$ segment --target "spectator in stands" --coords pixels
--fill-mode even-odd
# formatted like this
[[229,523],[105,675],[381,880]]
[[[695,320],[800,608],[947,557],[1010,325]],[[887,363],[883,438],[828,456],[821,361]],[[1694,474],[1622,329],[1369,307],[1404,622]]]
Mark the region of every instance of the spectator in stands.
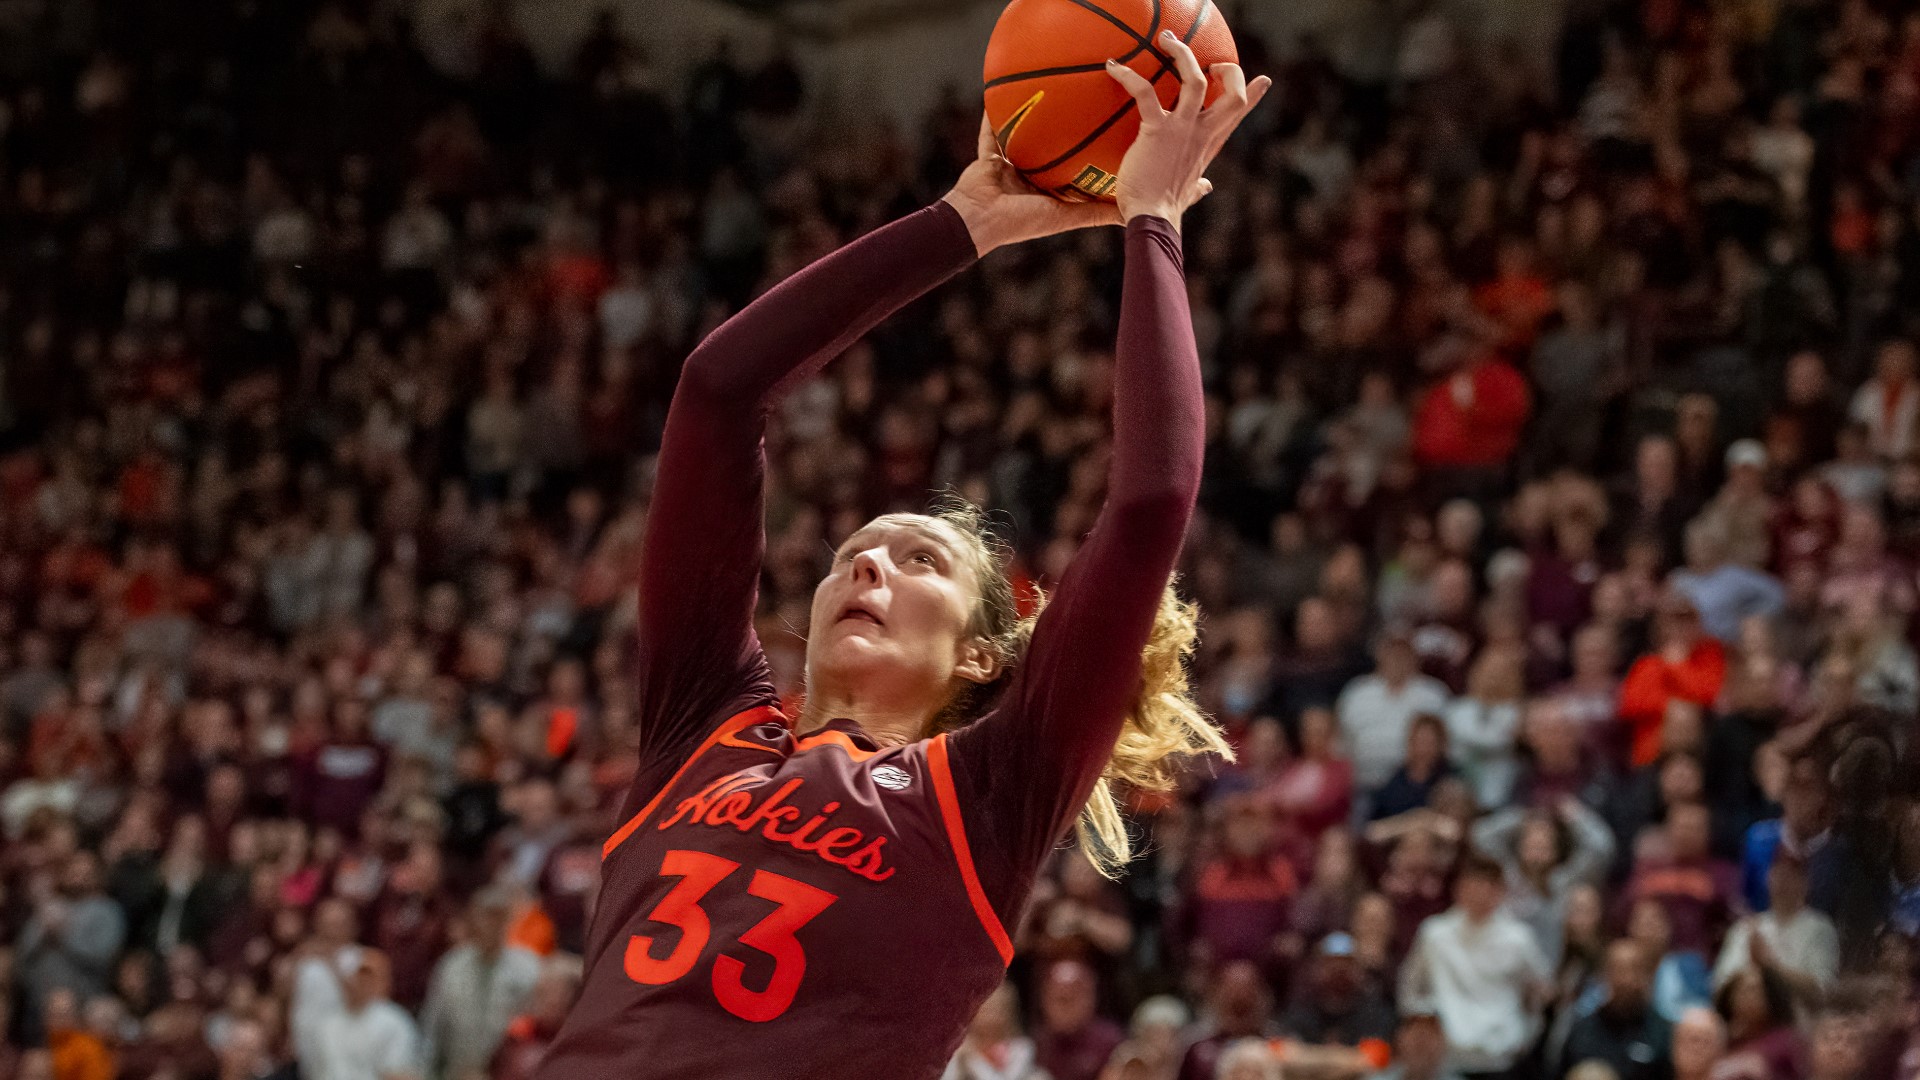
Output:
[[1442,717],[1447,727],[1449,753],[1479,808],[1506,806],[1517,782],[1520,767],[1518,742],[1525,688],[1525,652],[1518,647],[1484,647],[1468,674],[1465,692],[1448,705]]
[[1505,875],[1505,909],[1528,926],[1541,953],[1557,967],[1563,952],[1562,932],[1568,919],[1569,899],[1574,890],[1598,884],[1604,878],[1614,853],[1614,839],[1604,819],[1571,795],[1561,797],[1550,812],[1511,807],[1489,814],[1475,823],[1471,836],[1475,850],[1499,863]]
[[1771,867],[1783,857],[1797,861],[1805,867],[1809,903],[1819,910],[1830,912],[1835,908],[1841,868],[1835,864],[1843,849],[1832,841],[1832,800],[1825,780],[1810,761],[1788,765],[1779,798],[1782,816],[1754,823],[1745,834],[1742,855],[1743,900],[1752,911],[1766,911],[1770,905]]
[[82,1027],[79,1001],[73,989],[59,988],[47,997],[42,1027],[51,1056],[54,1076],[59,1080],[113,1080],[117,1072],[117,1066],[113,1056],[99,1035]]
[[1452,1057],[1466,1074],[1512,1070],[1539,1034],[1539,1003],[1543,1001],[1552,971],[1525,925],[1502,910],[1505,877],[1499,865],[1481,856],[1469,856],[1462,864],[1455,886],[1455,907],[1422,923],[1402,972],[1398,1000],[1409,1011],[1431,1010],[1440,1020]]
[[1656,758],[1671,705],[1677,701],[1704,707],[1717,698],[1726,674],[1725,648],[1717,641],[1702,633],[1701,614],[1692,598],[1675,588],[1661,599],[1656,627],[1656,650],[1636,660],[1625,676],[1620,693],[1620,717],[1632,730],[1631,762],[1636,766],[1646,766]]
[[1426,362],[1447,373],[1426,390],[1413,411],[1412,444],[1417,461],[1434,477],[1435,492],[1482,497],[1497,491],[1503,479],[1503,467],[1513,458],[1531,408],[1531,393],[1521,375],[1491,350],[1485,350],[1461,335],[1437,343]]
[[1125,1033],[1117,1024],[1097,1014],[1098,987],[1093,969],[1078,960],[1060,960],[1049,967],[1043,977],[1039,1006],[1040,1023],[1034,1034],[1035,1060],[1052,1080],[1096,1080],[1117,1047],[1125,1040]]
[[125,938],[125,917],[120,907],[103,894],[98,857],[90,853],[77,851],[30,883],[37,894],[31,898],[32,913],[19,932],[14,963],[24,992],[22,1003],[29,1017],[43,1017],[57,992],[72,994],[71,1009],[77,1014],[79,1002],[107,990],[115,959]]
[[1299,750],[1261,792],[1267,802],[1299,831],[1303,839],[1317,843],[1329,830],[1344,823],[1351,817],[1354,795],[1353,766],[1340,750],[1338,721],[1332,709],[1320,705],[1302,711],[1299,722]]
[[1249,961],[1227,963],[1213,975],[1207,990],[1206,1006],[1194,1039],[1184,1053],[1177,1080],[1211,1080],[1229,1048],[1243,1040],[1266,1040],[1280,1034],[1271,1016],[1272,1004],[1271,990],[1258,968]]
[[1881,344],[1876,360],[1875,374],[1854,395],[1849,412],[1852,420],[1866,426],[1868,445],[1874,453],[1887,460],[1902,458],[1915,446],[1916,423],[1920,421],[1920,383],[1916,382],[1916,356],[1914,346],[1908,341],[1896,339]]
[[[1744,622],[1750,618],[1771,619],[1784,605],[1784,592],[1778,582],[1750,564],[1731,558],[1727,528],[1720,518],[1704,514],[1688,527],[1685,540],[1688,565],[1672,575],[1672,588],[1686,597],[1697,611],[1703,628],[1725,646],[1737,642]],[[1754,562],[1764,562],[1764,556]]]
[[1460,1074],[1449,1065],[1445,1035],[1438,1017],[1431,1012],[1415,1012],[1402,1015],[1393,1042],[1393,1062],[1389,1067],[1372,1074],[1372,1080],[1458,1080]]
[[1190,919],[1195,946],[1212,962],[1251,961],[1262,966],[1279,963],[1278,946],[1289,924],[1290,907],[1299,885],[1289,860],[1275,852],[1271,812],[1248,796],[1233,797],[1225,806],[1220,854],[1200,867],[1191,891]]
[[343,1006],[320,1022],[314,1053],[304,1058],[317,1080],[404,1080],[424,1076],[418,1028],[408,1014],[387,998],[391,973],[386,957],[374,950],[360,950],[353,964],[343,973]]
[[1815,1001],[1837,976],[1839,961],[1839,943],[1836,928],[1827,916],[1808,906],[1808,883],[1806,866],[1793,857],[1776,858],[1767,873],[1770,902],[1768,909],[1741,918],[1728,930],[1712,976],[1716,992],[1742,972],[1757,969],[1785,984],[1800,1001]]
[[1711,1008],[1695,1007],[1683,1012],[1672,1028],[1672,1059],[1674,1080],[1706,1080],[1725,1053],[1727,1044],[1726,1030],[1723,1021]]
[[1430,805],[1435,789],[1442,783],[1455,775],[1449,752],[1448,731],[1445,723],[1439,716],[1429,713],[1420,713],[1413,716],[1407,731],[1404,761],[1386,782],[1374,792],[1368,804],[1369,816],[1375,820],[1389,819]]
[[1450,697],[1443,683],[1419,673],[1418,658],[1407,634],[1388,630],[1375,647],[1375,673],[1353,680],[1340,696],[1337,713],[1348,756],[1353,763],[1355,783],[1362,792],[1377,792],[1404,762],[1410,731],[1415,717],[1423,713],[1437,716],[1443,712]]
[[1710,855],[1710,809],[1699,801],[1670,804],[1659,850],[1650,848],[1637,858],[1624,897],[1627,904],[1650,899],[1664,907],[1672,927],[1673,947],[1690,952],[1700,952],[1718,940],[1735,914],[1742,910],[1737,873],[1731,865]]
[[945,1072],[943,1080],[1038,1080],[1048,1075],[1037,1065],[1035,1044],[1022,1034],[1017,999],[1011,984],[1003,984],[987,1000],[976,1014],[961,1046]]
[[1716,1008],[1726,1024],[1728,1052],[1715,1071],[1729,1076],[1774,1078],[1798,1075],[1807,1050],[1794,1026],[1791,995],[1785,983],[1763,969],[1753,967],[1733,977],[1716,995]]
[[528,997],[526,1010],[509,1024],[504,1038],[495,1053],[488,1072],[489,1080],[530,1080],[544,1054],[579,994],[582,972],[579,958],[569,956],[554,956],[544,962],[541,974]]
[[1357,958],[1354,939],[1344,932],[1334,932],[1319,942],[1304,981],[1299,983],[1292,1003],[1279,1020],[1286,1037],[1317,1046],[1355,1047],[1369,1040],[1383,1042],[1392,1038],[1395,1027],[1394,1011],[1378,988],[1371,984]]
[[1249,1039],[1237,1042],[1229,1046],[1212,1075],[1217,1080],[1278,1080],[1281,1074],[1280,1064],[1267,1044],[1259,1040]]
[[1143,1002],[1135,1011],[1130,1024],[1128,1040],[1115,1050],[1102,1080],[1172,1080],[1178,1075],[1183,1047],[1183,1034],[1192,1019],[1189,1010],[1177,997],[1157,996]]
[[264,1025],[255,1020],[242,1018],[227,1026],[217,1049],[219,1068],[217,1080],[296,1080],[297,1072],[293,1064],[278,1064],[271,1050],[268,1033]]
[[426,1076],[453,1080],[485,1069],[540,977],[540,960],[532,952],[506,942],[513,902],[503,890],[494,887],[477,895],[466,912],[466,943],[448,952],[435,968],[420,1021]]
[[1651,995],[1655,962],[1633,939],[1621,939],[1608,947],[1604,971],[1604,1000],[1594,1012],[1575,1024],[1561,1053],[1567,1070],[1594,1059],[1606,1063],[1621,1080],[1666,1080],[1671,1071],[1671,1024],[1652,1007]]

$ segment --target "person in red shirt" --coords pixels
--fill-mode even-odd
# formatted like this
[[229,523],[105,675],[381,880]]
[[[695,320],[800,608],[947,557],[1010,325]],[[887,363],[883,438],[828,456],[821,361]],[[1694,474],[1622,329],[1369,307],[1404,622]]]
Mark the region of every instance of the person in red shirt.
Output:
[[1683,594],[1669,589],[1660,602],[1655,629],[1658,649],[1639,658],[1630,668],[1621,686],[1619,714],[1631,732],[1631,762],[1635,767],[1651,764],[1658,756],[1662,745],[1661,734],[1670,704],[1678,699],[1707,708],[1717,699],[1728,668],[1724,646],[1703,631],[1698,611]]
[[[1145,78],[1117,63],[1109,69],[1137,100],[1143,125],[1122,166],[1119,204],[1065,204],[1029,190],[998,155],[995,133],[983,123],[975,160],[946,199],[859,239],[792,276],[716,330],[686,359],[665,425],[640,561],[636,672],[640,764],[616,830],[603,847],[603,883],[586,943],[583,993],[536,1072],[537,1080],[646,1075],[651,1080],[836,1080],[849,1076],[928,1080],[941,1076],[977,1008],[1004,979],[1014,926],[1044,861],[1084,809],[1089,852],[1112,869],[1131,854],[1110,781],[1168,789],[1174,756],[1226,749],[1222,735],[1193,708],[1182,665],[1194,614],[1168,589],[1197,499],[1205,440],[1204,393],[1181,258],[1179,218],[1210,186],[1201,173],[1270,82],[1248,84],[1236,64],[1215,65],[1219,100],[1203,110],[1210,77],[1171,33],[1159,39],[1181,76],[1172,112]],[[782,396],[897,310],[1002,244],[1122,219],[1128,224],[1119,334],[1112,376],[1113,434],[1105,503],[1035,622],[1020,621],[1004,570],[971,514],[890,514],[852,531],[813,596],[802,714],[785,717],[753,619],[764,554],[765,422]]]
[[1457,337],[1437,347],[1456,352],[1462,361],[1448,374],[1429,386],[1416,403],[1412,425],[1412,446],[1417,463],[1432,476],[1437,496],[1480,493],[1490,489],[1518,448],[1532,406],[1531,393],[1522,374],[1494,353]]

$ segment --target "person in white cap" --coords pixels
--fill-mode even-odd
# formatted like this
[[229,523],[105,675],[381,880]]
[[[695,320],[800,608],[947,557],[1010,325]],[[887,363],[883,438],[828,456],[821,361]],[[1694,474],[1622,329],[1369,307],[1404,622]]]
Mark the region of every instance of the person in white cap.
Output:
[[1770,463],[1767,451],[1758,440],[1743,439],[1732,443],[1725,455],[1726,479],[1720,490],[1695,520],[1711,522],[1726,539],[1726,557],[1732,564],[1758,571],[1768,567],[1771,556],[1771,526],[1775,512],[1775,502],[1766,489],[1766,471]]

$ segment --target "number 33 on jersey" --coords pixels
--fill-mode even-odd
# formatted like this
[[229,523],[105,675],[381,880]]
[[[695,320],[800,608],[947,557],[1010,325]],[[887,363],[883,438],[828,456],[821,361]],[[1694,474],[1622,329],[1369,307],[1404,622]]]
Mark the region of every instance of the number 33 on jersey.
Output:
[[[774,709],[744,712],[721,725],[649,802],[606,842],[603,889],[589,944],[590,962],[616,949],[620,964],[589,962],[590,982],[572,1019],[571,1049],[581,1051],[600,1041],[586,1034],[606,1024],[608,1046],[641,1039],[659,1051],[660,1076],[694,1075],[701,1066],[701,1031],[722,1039],[733,1025],[757,1024],[756,1039],[791,1029],[796,1060],[816,1060],[820,1038],[845,1039],[849,1001],[896,1019],[901,1009],[947,1018],[960,1003],[978,1000],[1011,957],[1011,944],[979,885],[954,792],[944,737],[884,751],[839,721],[799,738]],[[910,1075],[913,1056],[943,1049],[893,1046],[888,1070]],[[840,1016],[807,1009],[809,999],[833,1003]]]

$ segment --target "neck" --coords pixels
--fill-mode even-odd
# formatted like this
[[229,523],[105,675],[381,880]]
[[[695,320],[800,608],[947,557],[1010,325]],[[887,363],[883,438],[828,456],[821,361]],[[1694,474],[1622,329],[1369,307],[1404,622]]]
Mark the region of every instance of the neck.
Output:
[[817,730],[835,719],[851,720],[883,747],[906,746],[924,737],[930,725],[930,716],[920,710],[889,707],[880,703],[861,700],[850,694],[819,694],[809,693],[796,728],[803,734]]

